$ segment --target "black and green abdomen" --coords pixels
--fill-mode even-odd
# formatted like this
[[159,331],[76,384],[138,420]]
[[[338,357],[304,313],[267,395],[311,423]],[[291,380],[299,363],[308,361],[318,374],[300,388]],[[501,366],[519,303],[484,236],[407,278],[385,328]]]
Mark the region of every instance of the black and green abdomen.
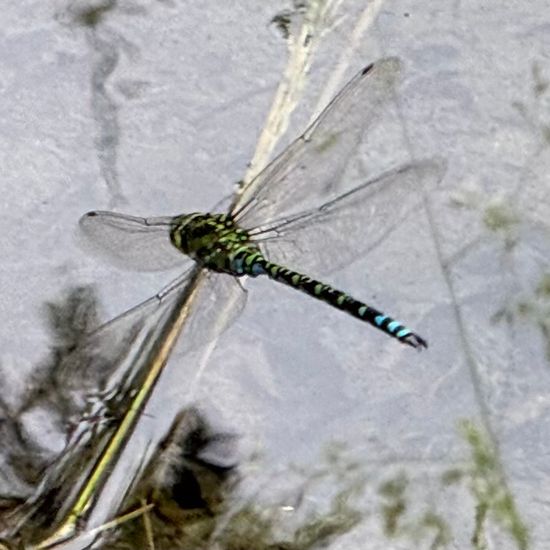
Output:
[[343,292],[309,277],[265,260],[265,258],[257,261],[256,271],[262,270],[272,279],[297,289],[305,293],[370,324],[402,342],[416,348],[421,347],[427,347],[427,342],[421,337],[413,332],[409,328],[378,310],[358,300]]

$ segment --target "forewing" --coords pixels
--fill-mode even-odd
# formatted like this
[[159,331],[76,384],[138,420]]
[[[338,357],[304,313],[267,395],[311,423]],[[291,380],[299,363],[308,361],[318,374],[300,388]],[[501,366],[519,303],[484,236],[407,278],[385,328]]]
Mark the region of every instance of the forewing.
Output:
[[184,264],[185,256],[171,244],[169,234],[172,217],[152,218],[143,218],[103,211],[92,211],[81,217],[79,224],[81,233],[86,237],[85,244],[91,247],[94,252],[107,257],[112,263],[124,268],[142,271],[160,271]]
[[431,159],[402,166],[391,170],[359,186],[330,202],[287,219],[275,219],[251,231],[252,238],[258,242],[268,259],[286,266],[319,275],[329,273],[351,263],[354,259],[380,244],[406,217],[421,210],[425,194],[434,189],[442,179],[446,168],[445,161],[438,159]]
[[349,159],[354,153],[364,133],[380,114],[381,107],[390,97],[400,72],[400,61],[395,58],[386,58],[367,66],[346,85],[305,132],[263,170],[243,191],[232,212],[239,224],[244,228],[255,227],[275,214],[286,216],[303,209],[304,203],[321,205],[334,190]]

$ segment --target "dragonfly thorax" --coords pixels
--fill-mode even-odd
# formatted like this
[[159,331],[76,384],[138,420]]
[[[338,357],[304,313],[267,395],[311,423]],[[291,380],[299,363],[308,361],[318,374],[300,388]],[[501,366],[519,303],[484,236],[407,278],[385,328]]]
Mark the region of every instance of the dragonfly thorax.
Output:
[[179,250],[204,266],[215,271],[227,273],[238,276],[247,275],[256,276],[263,272],[254,262],[264,259],[258,247],[251,239],[247,231],[239,227],[230,215],[226,214],[193,213],[174,217],[170,234],[172,244]]

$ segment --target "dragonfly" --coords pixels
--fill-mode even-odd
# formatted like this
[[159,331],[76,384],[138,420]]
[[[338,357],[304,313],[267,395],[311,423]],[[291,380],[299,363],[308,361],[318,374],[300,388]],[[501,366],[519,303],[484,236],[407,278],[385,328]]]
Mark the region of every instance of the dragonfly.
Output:
[[[140,270],[164,270],[179,264],[184,257],[206,270],[213,294],[244,277],[265,277],[302,292],[371,325],[402,343],[415,348],[428,348],[427,340],[403,324],[378,309],[304,273],[328,274],[351,262],[377,246],[408,216],[417,214],[422,207],[425,192],[439,183],[445,171],[445,162],[439,158],[421,160],[393,168],[349,190],[345,189],[344,173],[365,132],[379,119],[382,107],[393,95],[401,70],[401,62],[396,58],[384,58],[365,67],[349,81],[304,132],[258,174],[237,196],[228,212],[195,212],[163,217],[145,218],[105,211],[91,211],[82,216],[79,226],[93,244],[118,264]],[[156,297],[162,302],[184,285],[188,277],[183,276],[165,292]]]

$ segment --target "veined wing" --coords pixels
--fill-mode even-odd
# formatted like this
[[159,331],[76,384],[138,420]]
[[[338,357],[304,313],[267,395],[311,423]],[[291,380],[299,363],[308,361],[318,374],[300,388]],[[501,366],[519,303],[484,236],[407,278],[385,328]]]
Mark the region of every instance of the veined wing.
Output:
[[344,169],[361,140],[363,134],[379,116],[382,106],[390,97],[400,71],[400,61],[396,58],[386,58],[365,67],[343,88],[305,132],[263,170],[243,191],[232,212],[238,223],[244,227],[253,227],[272,217],[274,212],[283,216],[288,216],[299,211],[304,202],[318,204],[326,202],[337,186]]
[[[79,419],[64,451],[45,473],[38,491],[16,511],[14,533],[32,516],[41,518],[49,511],[62,509],[74,497],[72,489],[76,486],[81,488],[88,484],[90,473],[102,475],[97,466],[107,447],[118,450],[126,443],[119,443],[111,437],[128,420],[142,413],[142,403],[134,399],[145,388],[153,388],[161,369],[151,378],[151,360],[159,355],[158,338],[170,328],[174,315],[183,301],[193,294],[186,324],[175,352],[186,351],[213,338],[228,326],[233,317],[229,316],[222,319],[216,314],[214,324],[209,317],[220,306],[211,291],[230,298],[242,307],[246,295],[235,278],[210,272],[206,273],[197,269],[187,272],[160,300],[155,296],[90,333],[67,355],[61,357],[55,372],[65,388],[63,411],[73,408]],[[134,478],[131,471],[123,480],[124,486],[116,493],[124,496],[130,488],[127,484]],[[103,486],[100,480],[88,498],[88,505],[94,506],[96,499],[92,497]],[[116,435],[125,441],[133,434],[130,428]],[[189,392],[189,379],[178,382],[182,392]],[[83,411],[94,420],[87,424],[82,417]],[[238,313],[239,307],[228,308],[231,313]],[[115,508],[119,501],[112,504],[112,514],[116,512]],[[203,306],[206,302],[206,316]],[[74,402],[68,407],[71,398]]]
[[208,270],[205,274],[203,280],[199,282],[198,288],[190,306],[191,315],[183,330],[178,344],[175,353],[180,354],[199,347],[213,340],[229,327],[237,318],[245,307],[247,297],[247,293],[237,278],[227,274],[218,273]]
[[352,262],[358,256],[367,252],[376,246],[410,214],[420,211],[424,193],[434,189],[442,179],[446,168],[445,162],[440,159],[431,159],[402,166],[388,171],[321,206],[287,218],[275,219],[249,231],[253,239],[259,243],[267,258],[278,263],[314,274],[326,274]]
[[189,269],[156,295],[151,297],[102,325],[87,335],[72,353],[64,359],[63,380],[76,380],[73,387],[90,391],[99,379],[103,380],[107,390],[118,390],[136,384],[137,373],[147,364],[149,355],[156,349],[156,343],[170,327],[173,319],[178,313],[184,301],[188,304],[188,311],[182,334],[174,352],[180,355],[207,343],[227,329],[241,312],[246,302],[246,292],[235,277],[203,270],[201,279],[197,279],[198,268]]
[[111,262],[125,268],[144,271],[159,271],[168,269],[185,263],[185,256],[171,244],[169,233],[173,217],[143,218],[103,211],[92,211],[82,216],[79,222],[80,229],[87,239],[87,243],[91,244],[94,251],[108,257]]

